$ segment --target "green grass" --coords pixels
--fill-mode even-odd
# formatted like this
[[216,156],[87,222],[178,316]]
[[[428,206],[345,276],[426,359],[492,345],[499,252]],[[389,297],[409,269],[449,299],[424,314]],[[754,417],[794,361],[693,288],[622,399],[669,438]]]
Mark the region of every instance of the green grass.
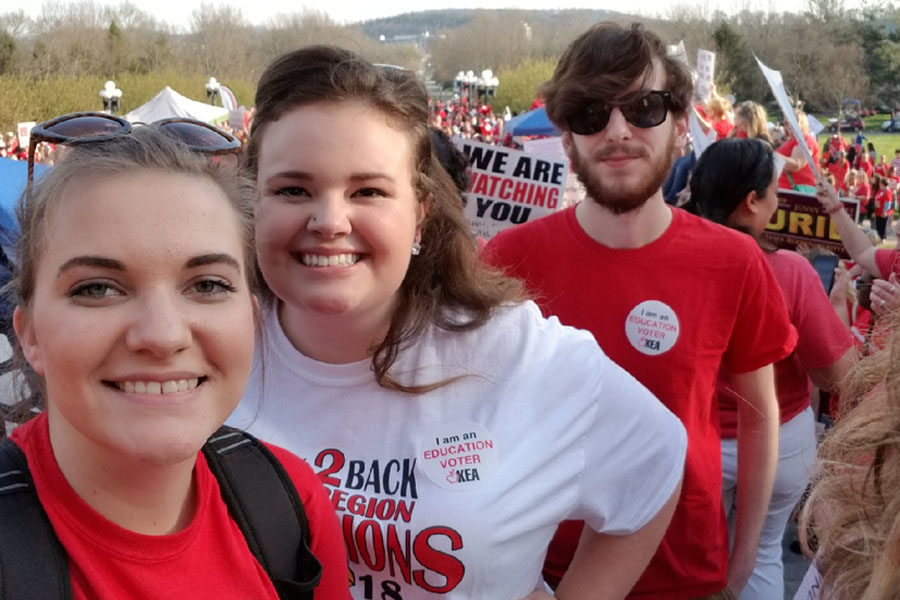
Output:
[[[883,133],[880,128],[884,122],[890,119],[890,114],[878,114],[864,118],[865,128],[862,132],[866,137],[867,141],[874,144],[876,151],[876,163],[881,154],[885,155],[889,162],[894,158],[894,151],[900,148],[900,132],[888,133]],[[827,128],[819,134],[818,139],[820,149],[831,134]],[[850,144],[854,141],[856,133],[851,131],[841,132]],[[830,117],[816,115],[818,119],[827,126],[828,118],[835,118],[836,114]]]
[[[889,163],[894,157],[894,153],[896,149],[900,149],[900,132],[894,133],[882,133],[878,124],[878,129],[870,128],[866,119],[867,128],[862,132],[866,137],[868,142],[874,144],[876,151],[876,162],[878,162],[880,155],[885,154]],[[826,140],[830,137],[831,133],[827,129],[818,135],[820,149]],[[853,142],[856,134],[853,132],[844,132],[844,136],[850,144]]]
[[896,149],[900,149],[900,133],[886,133],[871,131],[866,131],[862,132],[867,136],[869,142],[873,143],[876,149],[876,163],[882,154],[886,156],[889,163],[894,157],[894,153]]

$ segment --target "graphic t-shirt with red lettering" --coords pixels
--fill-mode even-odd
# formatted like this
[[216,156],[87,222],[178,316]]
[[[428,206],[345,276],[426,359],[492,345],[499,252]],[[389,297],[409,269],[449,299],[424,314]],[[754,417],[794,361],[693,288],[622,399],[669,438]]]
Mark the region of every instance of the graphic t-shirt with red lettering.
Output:
[[460,378],[425,394],[406,394],[377,385],[369,359],[342,365],[323,363],[305,356],[288,341],[271,304],[264,311],[264,368],[257,366],[245,396],[230,421],[307,458],[329,490],[343,530],[353,581],[351,592],[355,599],[420,600],[521,600],[543,585],[540,567],[558,523],[566,519],[583,519],[599,531],[623,536],[643,527],[671,496],[682,473],[687,440],[679,420],[634,379],[605,356],[589,333],[562,326],[557,319],[545,319],[533,302],[498,308],[488,322],[475,330],[450,332],[432,326],[399,356],[390,373],[402,383],[432,383]]
[[[562,322],[591,332],[608,355],[649,388],[686,425],[689,443],[682,493],[671,524],[654,558],[629,597],[682,600],[715,594],[725,587],[728,556],[728,533],[721,497],[721,466],[716,385],[720,365],[725,364],[734,372],[750,372],[788,356],[797,340],[777,284],[756,242],[750,237],[672,208],[673,220],[661,237],[638,249],[613,249],[595,242],[579,225],[573,208],[503,231],[491,240],[485,250],[486,259],[526,282],[527,288],[538,298],[545,314],[558,316]],[[562,576],[577,544],[580,528],[576,525],[561,527],[548,553],[544,573],[550,579]]]

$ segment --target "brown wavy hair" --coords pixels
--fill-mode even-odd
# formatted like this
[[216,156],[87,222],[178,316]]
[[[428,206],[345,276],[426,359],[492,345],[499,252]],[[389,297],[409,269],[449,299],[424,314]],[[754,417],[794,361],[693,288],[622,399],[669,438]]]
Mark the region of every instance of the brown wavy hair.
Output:
[[809,551],[811,533],[819,543],[816,564],[823,578],[822,600],[900,600],[900,328],[900,313],[895,313],[887,323],[892,333],[886,348],[860,361],[848,374],[841,388],[842,407],[836,424],[820,445],[818,470],[810,496],[801,515],[801,540]]
[[648,86],[654,77],[654,64],[657,60],[664,68],[666,75],[666,89],[671,92],[672,112],[678,116],[683,116],[689,107],[693,89],[692,78],[686,65],[676,58],[668,56],[665,44],[656,34],[647,30],[639,23],[632,23],[628,28],[612,22],[604,22],[595,25],[572,42],[561,57],[550,81],[541,86],[540,92],[545,97],[547,116],[562,130],[568,130],[568,119],[590,101],[614,101],[623,97],[625,91],[637,81]]
[[423,86],[410,71],[393,67],[376,66],[348,50],[329,45],[313,45],[281,56],[268,66],[260,79],[255,100],[256,114],[252,124],[246,158],[247,169],[254,179],[258,173],[260,144],[269,125],[297,107],[313,103],[363,102],[385,116],[394,127],[408,135],[414,164],[413,186],[420,203],[429,203],[423,222],[421,253],[413,259],[400,288],[400,299],[384,339],[374,342],[372,364],[379,386],[410,393],[420,393],[445,385],[454,379],[428,384],[403,384],[391,376],[390,370],[401,350],[415,342],[430,324],[452,331],[470,330],[484,325],[498,305],[523,298],[521,283],[481,263],[454,184],[433,153],[428,126],[427,94]]

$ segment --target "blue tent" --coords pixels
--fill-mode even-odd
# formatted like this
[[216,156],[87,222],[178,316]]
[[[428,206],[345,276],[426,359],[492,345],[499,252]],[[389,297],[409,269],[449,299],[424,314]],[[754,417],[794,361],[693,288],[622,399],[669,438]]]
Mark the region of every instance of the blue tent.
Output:
[[505,123],[503,131],[514,136],[550,136],[561,135],[561,133],[552,122],[548,118],[544,107],[543,106],[534,110],[523,113],[511,119]]
[[[19,229],[15,214],[17,202],[26,185],[27,179],[27,161],[18,161],[6,158],[0,158],[0,245],[12,260],[12,254],[14,242],[18,235]],[[35,164],[35,177],[39,177],[49,167],[39,164]]]

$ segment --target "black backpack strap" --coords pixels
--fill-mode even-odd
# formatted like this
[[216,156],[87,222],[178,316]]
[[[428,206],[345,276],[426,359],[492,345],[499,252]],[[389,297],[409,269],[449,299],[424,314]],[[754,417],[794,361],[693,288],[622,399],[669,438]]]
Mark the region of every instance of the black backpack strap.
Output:
[[7,600],[71,600],[72,594],[66,553],[53,530],[49,520],[39,501],[24,453],[14,442],[4,437],[0,442],[0,598]]
[[322,575],[322,565],[309,549],[310,535],[304,508],[293,483],[276,457],[258,440],[250,434],[224,425],[204,444],[203,451],[210,469],[217,479],[222,495],[231,515],[242,531],[252,552],[268,574],[282,600],[311,600]]

